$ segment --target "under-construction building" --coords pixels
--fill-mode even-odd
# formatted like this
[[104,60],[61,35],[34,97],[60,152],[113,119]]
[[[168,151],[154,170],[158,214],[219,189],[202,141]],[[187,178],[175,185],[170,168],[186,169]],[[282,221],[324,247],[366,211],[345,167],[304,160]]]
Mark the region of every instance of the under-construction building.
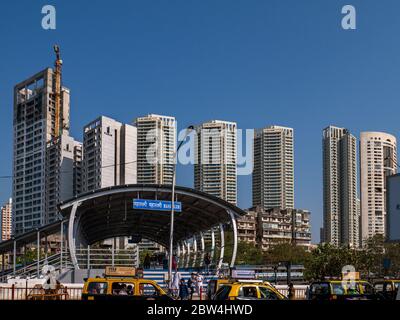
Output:
[[47,68],[15,86],[14,91],[14,105],[13,128],[14,132],[13,177],[13,233],[16,235],[24,233],[39,226],[57,220],[57,203],[71,197],[80,192],[80,170],[81,146],[69,136],[70,91],[61,84],[61,62],[58,47],[54,47],[57,54],[55,69]]

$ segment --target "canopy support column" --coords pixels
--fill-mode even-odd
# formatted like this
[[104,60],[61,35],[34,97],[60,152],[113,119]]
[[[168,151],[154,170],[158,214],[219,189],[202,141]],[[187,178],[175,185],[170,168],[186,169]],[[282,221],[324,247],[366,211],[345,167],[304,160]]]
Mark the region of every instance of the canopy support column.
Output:
[[215,246],[215,232],[213,227],[211,230],[211,255],[210,260],[212,261],[214,260]]
[[61,252],[60,259],[60,267],[62,271],[63,267],[63,259],[64,243],[64,221],[62,221],[61,224],[61,231],[60,229],[61,237],[60,235],[61,239],[61,243],[60,252]]
[[16,244],[17,244],[16,240],[14,240],[13,245],[13,274],[15,277],[16,271],[16,250],[17,252]]
[[232,257],[231,261],[230,266],[232,269],[234,267],[237,254],[238,239],[237,224],[236,219],[234,213],[230,210],[228,210],[228,212],[230,216],[232,224],[233,234],[233,246]]
[[79,267],[76,254],[76,250],[75,237],[76,237],[75,230],[75,221],[77,210],[80,204],[79,202],[75,202],[72,207],[69,220],[68,233],[68,240],[71,259],[73,265],[75,269],[79,269]]
[[39,279],[40,273],[40,249],[41,251],[40,246],[40,231],[37,231],[37,262],[36,260],[37,268],[37,276]]
[[220,252],[220,256],[217,269],[219,270],[221,269],[224,257],[225,241],[224,228],[223,224],[220,224],[219,226],[220,230],[221,244]]
[[193,238],[193,241],[194,253],[192,265],[193,268],[196,267],[197,257],[197,253],[198,249],[197,244],[197,239],[195,235]]

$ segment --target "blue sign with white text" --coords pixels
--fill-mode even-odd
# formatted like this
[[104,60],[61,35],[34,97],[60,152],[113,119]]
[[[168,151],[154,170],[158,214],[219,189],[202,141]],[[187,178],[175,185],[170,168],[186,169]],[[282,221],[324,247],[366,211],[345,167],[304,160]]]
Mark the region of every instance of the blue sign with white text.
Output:
[[[134,199],[133,202],[133,209],[149,210],[154,211],[171,211],[171,201],[154,200],[138,199]],[[174,209],[177,213],[182,211],[182,203],[180,202],[176,202],[175,200],[174,205]]]

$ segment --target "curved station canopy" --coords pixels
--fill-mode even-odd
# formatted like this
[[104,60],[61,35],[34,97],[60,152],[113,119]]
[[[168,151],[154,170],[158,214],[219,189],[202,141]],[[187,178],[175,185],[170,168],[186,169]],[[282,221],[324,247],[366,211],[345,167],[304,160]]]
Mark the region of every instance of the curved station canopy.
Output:
[[[139,236],[155,242],[166,247],[169,245],[171,211],[170,210],[172,189],[170,185],[144,185],[140,184],[111,187],[84,194],[71,200],[59,204],[60,213],[69,220],[68,225],[68,242],[72,261],[75,267],[79,268],[75,249],[81,246],[85,247],[106,239],[125,236]],[[209,230],[214,227],[231,222],[233,226],[234,236],[234,255],[231,261],[234,261],[237,247],[237,237],[236,218],[246,214],[243,210],[219,198],[189,188],[177,186],[175,190],[175,203],[179,202],[179,208],[175,211],[174,230],[174,246],[196,235]],[[160,208],[161,204],[169,204],[169,208]],[[144,207],[134,205],[134,203],[145,204]],[[148,202],[155,205],[147,206]]]
[[[171,201],[171,185],[127,185],[107,188],[91,193],[84,194],[78,197],[60,204],[60,213],[65,217],[70,217],[70,226],[74,223],[74,229],[78,231],[81,243],[88,245],[113,237],[139,235],[167,247],[169,243],[170,217],[170,210],[166,211],[143,209],[135,209],[133,205],[134,199],[149,200]],[[180,212],[175,211],[174,236],[174,243],[187,239],[200,232],[206,231],[217,225],[230,222],[232,218],[231,213],[236,218],[245,214],[241,209],[225,201],[211,195],[188,188],[177,186],[175,192],[176,196],[175,201],[182,203]]]
[[[39,247],[41,237],[57,233],[61,230],[61,238],[63,238],[63,229],[67,227],[67,235],[70,257],[75,268],[79,269],[76,249],[92,245],[103,240],[120,237],[146,238],[168,248],[169,244],[171,213],[171,199],[172,189],[171,185],[147,185],[138,184],[110,187],[83,194],[59,204],[59,213],[63,216],[61,220],[19,236],[13,238],[0,244],[0,250],[2,254],[14,250],[14,272],[16,261],[16,249],[36,240]],[[202,239],[202,250],[204,250],[204,244],[203,233],[217,227],[221,230],[221,253],[219,266],[222,262],[224,248],[223,235],[223,224],[231,223],[234,236],[233,252],[231,264],[233,266],[236,257],[237,245],[237,232],[236,219],[246,214],[243,210],[217,197],[189,188],[176,186],[175,193],[174,245],[178,252],[184,251],[184,247],[188,240],[200,235]],[[212,250],[214,250],[214,234],[212,230]]]

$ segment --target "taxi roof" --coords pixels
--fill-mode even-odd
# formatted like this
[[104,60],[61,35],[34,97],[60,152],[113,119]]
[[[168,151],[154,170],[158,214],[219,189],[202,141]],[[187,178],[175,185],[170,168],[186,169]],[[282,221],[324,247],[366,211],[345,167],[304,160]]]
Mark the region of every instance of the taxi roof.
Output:
[[88,282],[105,282],[109,281],[118,282],[145,282],[155,284],[157,284],[157,282],[153,280],[139,278],[127,277],[123,278],[119,277],[104,277],[100,278],[89,278],[85,281]]
[[341,280],[329,280],[315,281],[310,284],[330,283],[336,283],[340,284],[344,282],[346,283],[350,282],[363,283],[369,283],[369,282],[365,280],[351,279],[345,279]]

